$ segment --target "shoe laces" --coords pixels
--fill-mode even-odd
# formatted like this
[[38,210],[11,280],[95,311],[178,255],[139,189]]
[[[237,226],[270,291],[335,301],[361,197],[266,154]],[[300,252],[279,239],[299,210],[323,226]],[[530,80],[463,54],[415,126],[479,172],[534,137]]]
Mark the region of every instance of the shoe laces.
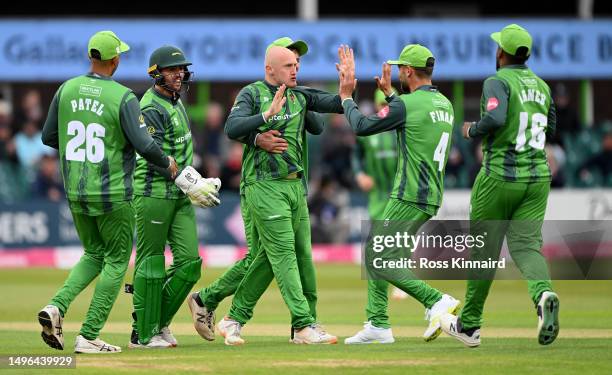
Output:
[[169,328],[169,327],[165,326],[167,327],[163,327],[160,331],[162,335],[164,335],[168,336],[173,337],[173,335]]
[[311,325],[311,329],[312,328],[318,333],[322,335],[327,335],[327,333],[320,323],[315,323]]
[[236,321],[232,321],[228,328],[229,334],[233,336],[240,336],[241,326],[241,324],[240,323]]
[[208,324],[209,326],[213,324],[212,323],[214,315],[214,310],[208,311],[207,309],[207,313],[205,315],[205,320]]

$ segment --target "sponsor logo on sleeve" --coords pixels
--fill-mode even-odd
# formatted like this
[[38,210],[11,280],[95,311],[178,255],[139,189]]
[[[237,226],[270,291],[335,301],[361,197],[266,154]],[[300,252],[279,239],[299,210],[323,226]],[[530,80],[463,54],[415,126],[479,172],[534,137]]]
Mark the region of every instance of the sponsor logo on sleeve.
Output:
[[486,107],[487,111],[491,111],[498,107],[499,103],[498,99],[494,97],[492,97],[488,99]]
[[377,114],[377,115],[379,118],[383,118],[387,117],[387,116],[389,112],[389,106],[384,106]]

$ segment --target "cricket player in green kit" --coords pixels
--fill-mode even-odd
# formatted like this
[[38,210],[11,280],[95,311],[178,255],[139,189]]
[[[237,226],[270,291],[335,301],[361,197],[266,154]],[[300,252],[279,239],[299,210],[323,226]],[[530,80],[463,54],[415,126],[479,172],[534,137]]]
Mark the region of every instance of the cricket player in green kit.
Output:
[[[225,125],[225,132],[232,140],[244,137],[257,128],[261,131],[271,129],[279,130],[288,144],[287,150],[281,154],[272,154],[249,145],[245,147],[242,166],[245,196],[253,227],[259,239],[258,251],[235,294],[230,312],[218,325],[227,345],[237,345],[245,343],[240,336],[240,329],[249,319],[248,312],[252,303],[252,288],[258,290],[267,288],[271,279],[266,273],[272,272],[277,281],[282,296],[290,311],[292,326],[295,332],[292,342],[313,344],[336,343],[337,338],[317,328],[302,286],[301,276],[298,267],[298,258],[310,256],[296,252],[311,248],[308,244],[297,245],[297,241],[310,241],[310,237],[296,235],[307,210],[303,183],[301,179],[304,170],[302,157],[304,120],[307,110],[341,113],[342,109],[339,96],[306,87],[297,87],[297,61],[294,53],[285,47],[273,46],[266,51],[265,79],[246,86],[239,95]],[[259,285],[263,280],[266,286]]]
[[[358,136],[366,136],[392,130],[396,131],[399,158],[397,171],[389,200],[382,216],[386,220],[405,223],[403,229],[414,235],[424,223],[437,213],[442,200],[444,171],[450,148],[453,125],[453,107],[446,97],[430,82],[435,60],[431,52],[421,45],[411,44],[403,49],[398,60],[384,63],[382,78],[376,77],[377,85],[386,94],[389,105],[373,116],[366,117],[360,111],[351,97],[356,85],[353,51],[345,46],[339,49],[340,94],[345,115],[350,125]],[[366,309],[367,321],[363,330],[345,340],[346,344],[394,343],[394,339],[390,326],[387,312],[389,283],[406,292],[425,306],[429,325],[423,336],[426,341],[434,340],[441,333],[439,319],[442,314],[455,311],[461,303],[447,294],[443,294],[417,278],[409,269],[394,277],[384,274],[368,280],[368,303]],[[391,64],[398,65],[402,90],[411,93],[397,96],[393,93],[391,85]]]
[[[526,30],[518,25],[512,24],[490,35],[498,45],[496,55],[497,73],[484,82],[481,103],[481,119],[476,123],[465,122],[463,129],[464,138],[483,138],[483,164],[472,189],[470,217],[473,228],[495,221],[489,228],[494,235],[489,234],[487,250],[481,251],[472,250],[472,259],[498,259],[503,241],[506,236],[510,254],[523,275],[527,280],[529,294],[537,310],[539,344],[546,345],[552,343],[559,333],[559,298],[552,290],[547,264],[541,252],[542,242],[541,229],[545,214],[551,179],[551,175],[544,150],[546,135],[554,132],[556,124],[556,112],[549,86],[525,65],[530,55],[533,40]],[[471,348],[480,345],[480,330],[484,305],[495,274],[494,269],[487,275],[468,279],[465,304],[460,316],[446,315],[442,318],[442,329]]]
[[[258,251],[259,238],[252,225],[251,218],[244,194],[244,179],[240,185],[241,194],[241,211],[244,223],[248,251],[245,257],[236,263],[219,278],[198,293],[194,293],[189,300],[189,304],[195,329],[203,338],[210,341],[214,340],[215,309],[224,298],[234,294]],[[308,247],[301,249],[297,249],[296,253],[301,254],[297,259],[304,295],[308,302],[312,315],[316,320],[316,276],[312,260],[310,242],[310,222],[307,208],[302,214],[296,234],[296,248],[303,245]],[[236,140],[249,145],[253,145],[271,153],[281,154],[287,150],[287,141],[281,137],[280,131],[272,129],[261,133],[255,130],[249,134],[248,139],[240,138]],[[256,303],[274,277],[270,268],[267,273],[262,273],[262,277],[268,276],[270,281],[260,280],[250,288],[249,304],[244,306],[245,315],[250,319]],[[294,53],[298,63],[295,69],[299,71],[300,58],[308,52],[308,47],[306,43],[300,40],[293,41],[290,37],[283,37],[272,42],[267,49],[276,46],[287,48]],[[304,137],[307,131],[312,134],[320,134],[324,127],[324,121],[321,115],[315,112],[307,111],[305,116]],[[304,187],[304,195],[307,191],[307,178],[308,166],[307,142],[304,142],[302,148],[302,160],[304,164],[304,169],[301,177]]]
[[132,249],[135,220],[132,202],[134,186],[135,151],[158,168],[173,176],[178,172],[174,159],[164,154],[148,133],[136,98],[132,91],[111,79],[119,64],[120,55],[130,48],[110,31],[101,31],[92,36],[88,44],[88,53],[91,63],[90,73],[68,80],[62,84],[53,98],[43,130],[42,142],[59,150],[61,170],[68,201],[78,235],[84,247],[84,254],[72,270],[63,286],[37,316],[42,327],[42,338],[50,347],[64,349],[62,329],[63,318],[73,300],[100,274],[91,303],[75,344],[75,353],[103,353],[120,352],[121,348],[102,341],[98,336],[116,299],[127,268]]
[[[383,220],[382,215],[387,204],[389,195],[392,189],[397,166],[397,145],[395,132],[391,131],[372,135],[367,137],[357,137],[352,162],[356,184],[363,192],[367,193],[369,218],[373,220]],[[380,89],[376,89],[374,95],[374,102],[376,113],[382,110],[389,104],[385,101],[386,96]],[[404,299],[409,296],[400,289],[394,287],[391,296],[395,299]]]
[[[191,198],[182,191],[181,182],[187,172],[193,178],[200,180],[201,176],[191,167],[193,156],[193,146],[188,117],[180,97],[181,90],[187,90],[192,74],[188,69],[191,63],[180,49],[174,46],[166,45],[155,50],[150,56],[148,73],[155,83],[143,96],[140,105],[149,133],[163,150],[174,157],[181,172],[174,183],[172,176],[143,159],[138,159],[135,176],[135,199],[137,239],[136,261],[133,282],[134,323],[129,348],[165,348],[178,345],[168,326],[191,289],[200,278],[202,261],[200,257],[195,214]],[[205,179],[210,184],[214,184],[209,199],[199,206],[208,207],[219,204],[216,194],[220,186],[218,179]],[[166,272],[164,251],[166,243],[170,245],[174,262]]]

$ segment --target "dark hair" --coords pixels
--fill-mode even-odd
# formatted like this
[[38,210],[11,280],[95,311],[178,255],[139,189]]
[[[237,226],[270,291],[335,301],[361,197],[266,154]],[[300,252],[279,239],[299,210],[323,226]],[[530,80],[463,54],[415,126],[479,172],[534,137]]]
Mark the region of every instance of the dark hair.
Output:
[[529,57],[529,55],[527,55],[528,50],[527,47],[519,47],[514,55],[504,52],[510,65],[520,65],[525,64]]
[[432,77],[435,60],[433,57],[429,57],[426,62],[426,66],[424,67],[412,67],[415,71],[417,76],[421,79],[428,79]]
[[96,49],[91,49],[90,52],[90,56],[95,59],[100,60],[102,60],[101,55],[101,53]]

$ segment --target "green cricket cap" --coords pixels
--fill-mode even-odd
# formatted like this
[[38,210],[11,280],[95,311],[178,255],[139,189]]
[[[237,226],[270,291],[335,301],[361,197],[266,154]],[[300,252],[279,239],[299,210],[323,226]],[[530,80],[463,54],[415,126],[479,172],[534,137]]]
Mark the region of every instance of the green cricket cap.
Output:
[[532,48],[532,37],[524,28],[516,24],[510,24],[505,27],[499,32],[495,32],[490,35],[493,40],[497,43],[502,50],[511,55],[515,56],[520,47],[526,48],[526,54],[523,56],[529,56]]
[[425,47],[419,44],[411,44],[404,47],[400,54],[398,60],[391,60],[387,61],[388,64],[393,65],[406,65],[417,68],[433,67],[435,59],[431,51]]
[[101,60],[109,60],[122,53],[127,52],[130,48],[127,44],[119,39],[116,34],[111,31],[99,31],[90,38],[88,45],[88,53],[89,57],[92,57],[91,50],[97,50],[100,54]]
[[297,50],[299,56],[305,55],[308,51],[308,45],[304,41],[300,40],[293,41],[290,37],[282,37],[275,40],[267,47],[266,52],[267,54],[268,49],[274,46],[278,46]]

